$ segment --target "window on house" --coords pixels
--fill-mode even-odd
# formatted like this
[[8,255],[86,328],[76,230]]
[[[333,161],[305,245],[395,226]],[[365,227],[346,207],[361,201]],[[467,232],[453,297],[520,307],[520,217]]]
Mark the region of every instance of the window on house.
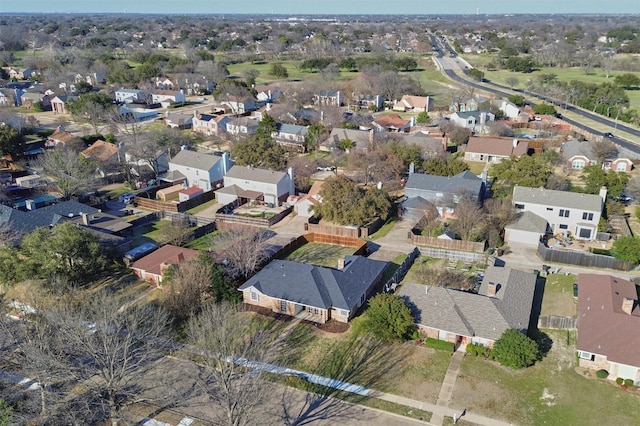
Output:
[[524,204],[519,204],[517,203],[514,205],[516,209],[523,210],[525,208]]
[[255,301],[259,301],[259,296],[257,292],[252,291],[251,294],[251,300]]
[[281,300],[281,307],[280,305],[281,312],[286,312],[287,310],[287,302],[285,300]]
[[627,167],[625,163],[618,163],[616,167],[616,171],[621,172],[623,172],[627,170]]
[[595,355],[591,353],[583,351],[579,351],[579,358],[591,361],[594,361],[595,359]]
[[314,308],[314,309],[313,311],[316,316],[317,314],[318,316],[319,312],[318,308]]
[[340,315],[343,316],[348,316],[348,311],[346,310],[340,310]]
[[567,209],[560,209],[559,212],[559,216],[562,217],[569,217],[569,212],[571,212]]
[[581,160],[576,160],[572,162],[572,168],[575,169],[583,169],[585,166],[585,162]]
[[546,210],[549,211],[553,211],[553,208],[549,207],[547,207]]
[[592,231],[591,229],[585,228],[581,228],[579,232],[579,237],[582,238],[587,239],[591,239]]
[[594,215],[591,213],[583,212],[582,219],[585,220],[589,220],[589,221],[593,220]]
[[559,229],[566,230],[568,229],[568,225],[564,224],[560,224],[559,227]]

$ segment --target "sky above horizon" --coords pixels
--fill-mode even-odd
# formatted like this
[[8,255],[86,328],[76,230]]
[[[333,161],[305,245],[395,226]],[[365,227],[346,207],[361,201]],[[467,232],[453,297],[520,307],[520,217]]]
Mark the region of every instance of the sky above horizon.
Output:
[[0,13],[26,12],[31,13],[140,13],[163,14],[343,14],[415,14],[419,15],[440,14],[476,14],[479,9],[479,14],[523,14],[527,13],[552,14],[582,13],[587,14],[640,14],[640,0],[537,0],[533,1],[495,0],[489,2],[477,0],[459,0],[455,2],[427,2],[423,0],[405,0],[401,2],[373,2],[369,0],[325,0],[315,1],[293,0],[248,0],[238,1],[190,0],[181,2],[165,0],[113,0],[102,2],[91,2],[84,0],[31,0],[24,2],[0,0]]

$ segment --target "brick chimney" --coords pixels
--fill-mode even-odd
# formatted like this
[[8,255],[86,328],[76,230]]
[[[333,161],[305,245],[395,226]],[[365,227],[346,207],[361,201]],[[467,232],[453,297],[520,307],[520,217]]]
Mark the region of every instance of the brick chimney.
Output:
[[635,304],[635,300],[631,298],[627,297],[624,297],[622,301],[622,311],[629,315],[631,315],[632,312]]
[[338,258],[338,268],[339,270],[343,270],[345,267],[345,260],[344,258],[340,258],[339,260]]
[[490,297],[495,297],[498,290],[499,290],[500,286],[501,285],[493,282],[489,282],[487,288],[487,296]]

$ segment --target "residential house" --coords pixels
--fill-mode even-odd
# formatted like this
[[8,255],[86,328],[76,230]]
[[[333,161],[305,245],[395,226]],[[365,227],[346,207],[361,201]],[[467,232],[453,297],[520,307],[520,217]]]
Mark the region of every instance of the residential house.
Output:
[[396,132],[405,133],[409,132],[410,128],[415,125],[415,118],[409,119],[405,119],[397,114],[383,114],[375,117],[372,123],[377,132]]
[[355,96],[349,106],[351,110],[372,110],[377,111],[381,110],[384,106],[384,98],[379,95],[371,95],[369,96],[359,95]]
[[[455,210],[458,203],[464,198],[470,198],[479,203],[484,202],[485,184],[482,180],[469,171],[465,171],[453,176],[440,176],[418,173],[410,173],[405,186],[405,195],[406,199],[403,205],[403,217],[408,219],[419,220],[424,214],[422,210],[414,211],[409,207],[414,203],[425,200],[433,204],[441,217],[455,217]],[[419,197],[422,200],[411,200]]]
[[239,166],[235,165],[224,176],[224,187],[216,190],[216,199],[223,204],[235,203],[244,204],[245,202],[254,203],[261,203],[277,206],[286,201],[288,196],[295,194],[295,190],[293,174],[293,169],[289,168],[288,172],[283,172],[266,169],[256,168],[252,166]]
[[[529,187],[515,186],[513,190],[512,202],[518,212],[530,212],[547,221],[548,227],[553,234],[570,235],[580,240],[595,240],[597,229],[606,198],[607,188],[602,186],[599,194],[588,194]],[[533,244],[531,239],[534,235],[510,234],[511,241]]]
[[37,229],[45,227],[51,227],[66,221],[72,221],[95,232],[104,245],[114,245],[118,247],[128,242],[128,238],[120,236],[130,228],[131,224],[116,217],[103,213],[98,209],[73,201],[64,201],[42,207],[36,207],[27,200],[26,211],[20,210],[0,204],[0,227],[8,229],[13,236],[15,244],[19,243],[23,236]]
[[73,145],[74,146],[79,146],[83,144],[82,139],[79,137],[69,132],[65,131],[60,127],[52,134],[48,136],[45,146],[50,147],[55,147],[60,145],[67,146]]
[[428,112],[432,110],[433,104],[432,99],[428,96],[422,96],[404,95],[401,99],[394,104],[393,109],[397,111],[408,112]]
[[371,147],[374,142],[374,130],[361,130],[341,128],[333,128],[328,138],[319,145],[319,150],[328,152],[333,150],[334,148],[338,148],[341,141],[347,140],[353,142],[355,149],[366,151],[371,148]]
[[230,120],[230,117],[222,114],[211,114],[201,113],[196,109],[192,121],[192,127],[193,131],[209,136],[225,134],[227,124]]
[[116,144],[104,141],[105,140],[97,140],[90,146],[82,151],[80,152],[85,158],[93,160],[98,163],[98,173],[103,177],[110,172],[118,170],[120,165],[120,161],[125,158],[122,144]]
[[282,92],[279,86],[271,85],[256,85],[254,88],[256,95],[257,100],[263,103],[270,103],[276,101],[278,97],[282,94]]
[[608,373],[611,380],[618,378],[631,379],[636,385],[640,385],[640,332],[640,306],[638,298],[639,288],[634,282],[608,275],[590,274],[579,274],[577,282],[578,288],[578,333],[577,346],[579,366],[594,370],[605,369]]
[[307,320],[322,323],[332,320],[347,323],[373,292],[380,282],[387,263],[360,256],[348,256],[340,260],[337,268],[320,267],[315,265],[284,260],[274,260],[238,288],[243,294],[243,300],[246,304],[270,309],[274,312],[290,316],[300,316]]
[[56,114],[68,114],[68,111],[66,107],[69,101],[77,100],[79,96],[73,95],[59,95],[51,98],[51,110]]
[[299,197],[294,200],[290,200],[295,202],[294,209],[297,215],[303,217],[310,217],[314,215],[313,211],[312,206],[316,206],[322,202],[322,198],[319,193],[325,181],[315,181],[312,185],[308,193]]
[[13,94],[13,90],[9,89],[0,89],[0,106],[15,106],[15,100]]
[[414,320],[419,331],[428,337],[450,342],[456,345],[469,343],[491,348],[506,330],[515,329],[526,334],[528,330],[536,325],[531,313],[536,285],[536,275],[514,269],[491,266],[487,269],[477,294],[444,287],[438,287],[407,283],[401,287],[399,294],[413,309]]
[[192,128],[194,115],[187,113],[173,113],[167,112],[165,118],[165,123],[168,127],[172,128],[183,129],[187,129]]
[[123,104],[136,103],[146,103],[150,98],[149,93],[143,90],[137,89],[128,89],[122,88],[115,91],[115,98],[116,102]]
[[276,143],[288,149],[301,152],[306,152],[306,138],[308,127],[299,125],[289,124],[277,123],[276,127],[276,131],[272,133],[272,137]]
[[229,153],[224,152],[222,156],[187,150],[182,150],[168,162],[169,173],[172,177],[174,183],[178,175],[183,177],[187,187],[198,187],[205,191],[209,191],[217,186],[217,184],[222,182],[224,175],[232,168],[233,164],[229,158]]
[[453,102],[450,106],[449,110],[452,112],[462,112],[477,111],[480,104],[485,100],[476,96],[465,100],[460,100]]
[[[562,144],[560,148],[560,152],[568,167],[573,169],[580,170],[589,165],[595,165],[599,162],[590,142],[581,142],[577,140],[570,140]],[[630,172],[633,167],[633,163],[631,159],[627,158],[621,158],[616,155],[612,158],[608,158],[603,161],[602,166],[605,170],[612,170],[618,172]]]
[[470,136],[465,151],[464,159],[467,161],[473,161],[489,163],[498,163],[504,159],[512,157],[519,157],[527,154],[529,149],[527,140],[523,140],[504,138],[490,138]]
[[323,90],[314,95],[314,104],[322,106],[333,106],[342,107],[345,103],[345,99],[344,95],[341,91],[329,90]]
[[154,90],[151,94],[152,103],[159,103],[165,107],[171,104],[182,103],[186,103],[186,97],[183,90]]
[[37,75],[39,73],[36,71],[28,68],[22,69],[11,68],[8,73],[10,78],[10,79],[27,80]]
[[533,213],[530,211],[522,211],[517,214],[516,220],[504,227],[505,234],[504,239],[506,242],[526,244],[537,247],[542,237],[552,232],[549,224],[546,219]]
[[488,123],[495,120],[495,115],[487,111],[476,111],[458,112],[453,113],[449,118],[451,123],[457,126],[469,129],[476,133],[482,133],[486,131],[487,122]]
[[173,82],[170,78],[166,77],[156,77],[154,83],[155,88],[161,90],[173,90],[174,86]]
[[253,117],[234,117],[229,119],[226,123],[226,132],[232,135],[239,136],[247,136],[255,134],[259,126],[259,123],[257,119]]
[[405,133],[400,133],[393,136],[393,139],[401,140],[410,145],[416,145],[421,149],[422,157],[427,158],[440,157],[447,151],[447,138],[439,136],[439,132],[436,137],[431,135],[427,132],[419,131],[407,134]]
[[504,115],[506,117],[512,120],[515,120],[519,118],[522,111],[521,108],[510,102],[506,100],[492,100],[490,105],[497,107]]
[[195,258],[199,255],[200,251],[168,244],[161,247],[156,250],[132,263],[130,267],[137,277],[145,281],[160,285],[169,269],[182,263],[187,262]]
[[34,105],[40,102],[44,111],[51,110],[51,96],[43,93],[37,92],[26,92],[22,94],[20,102],[22,106],[27,107],[25,108],[30,109],[34,107]]
[[244,114],[249,113],[258,109],[263,106],[263,102],[259,102],[255,99],[251,97],[247,96],[243,97],[229,95],[226,99],[221,101],[221,104],[229,107],[233,114],[240,115]]
[[98,73],[91,73],[85,76],[79,73],[75,77],[75,83],[85,82],[95,87],[100,84],[106,84],[106,78],[102,74]]

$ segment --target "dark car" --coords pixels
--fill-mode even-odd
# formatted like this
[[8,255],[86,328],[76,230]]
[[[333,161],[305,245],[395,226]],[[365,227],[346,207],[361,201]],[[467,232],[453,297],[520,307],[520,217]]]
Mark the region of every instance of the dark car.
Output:
[[613,133],[609,132],[605,132],[607,133],[604,133],[604,137],[605,136],[609,138],[614,138],[614,137]]

